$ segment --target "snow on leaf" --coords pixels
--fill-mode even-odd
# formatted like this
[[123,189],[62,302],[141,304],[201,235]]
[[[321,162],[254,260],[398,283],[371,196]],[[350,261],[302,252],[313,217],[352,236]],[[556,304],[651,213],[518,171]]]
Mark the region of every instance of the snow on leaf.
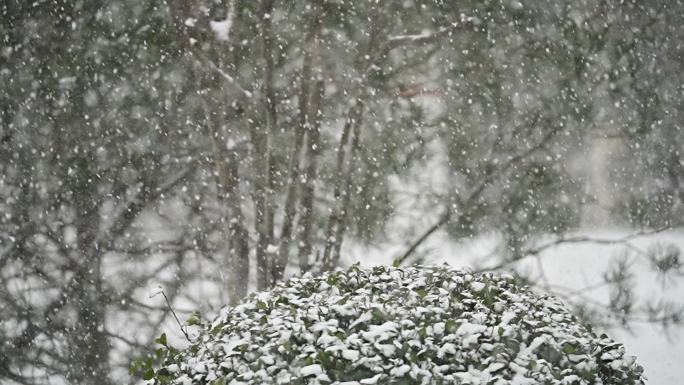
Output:
[[240,305],[222,310],[215,321],[201,325],[206,328],[196,344],[167,360],[165,372],[172,375],[177,385],[190,378],[199,384],[221,379],[227,384],[285,384],[294,383],[343,385],[409,383],[432,385],[448,383],[487,384],[505,380],[512,384],[559,383],[558,378],[580,378],[587,384],[614,383],[643,385],[642,371],[633,358],[625,356],[623,347],[604,336],[598,337],[572,317],[559,301],[551,297],[538,295],[525,287],[517,285],[512,277],[467,274],[447,267],[378,267],[368,270],[354,266],[345,272],[340,270],[319,276],[307,275],[280,284],[271,290],[251,295]]

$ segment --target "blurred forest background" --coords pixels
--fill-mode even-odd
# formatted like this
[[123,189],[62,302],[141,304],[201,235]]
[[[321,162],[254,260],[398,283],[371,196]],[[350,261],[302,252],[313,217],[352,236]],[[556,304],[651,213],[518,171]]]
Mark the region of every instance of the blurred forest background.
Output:
[[[344,255],[350,245],[393,245],[395,264],[409,264],[426,260],[425,242],[439,232],[455,242],[484,236],[497,242],[494,258],[475,270],[507,271],[517,262],[564,243],[619,242],[680,226],[684,211],[684,5],[681,1],[556,0],[241,1],[198,0],[4,0],[0,8],[0,382],[12,384],[107,384],[136,382],[127,372],[131,359],[147,354],[155,337],[173,325],[169,306],[149,294],[160,285],[178,314],[214,314],[222,304],[235,303],[249,291],[266,289],[287,276],[330,269],[353,262]],[[633,317],[668,326],[682,321],[681,306],[656,298],[640,305],[630,290],[629,264],[622,261],[603,275],[611,288],[608,306],[577,305],[578,314],[600,324],[628,325]],[[662,244],[638,252],[662,277],[684,277],[678,246]],[[593,226],[614,226],[630,230],[625,238],[605,240],[572,234]]]

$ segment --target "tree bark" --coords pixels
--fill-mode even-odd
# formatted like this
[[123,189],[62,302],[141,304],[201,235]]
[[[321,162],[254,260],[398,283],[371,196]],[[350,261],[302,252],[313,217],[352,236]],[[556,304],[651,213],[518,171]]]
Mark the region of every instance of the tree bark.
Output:
[[301,195],[300,203],[301,211],[298,229],[299,251],[298,255],[300,272],[303,273],[310,270],[311,255],[313,250],[312,243],[312,238],[313,206],[315,194],[315,182],[317,179],[317,165],[320,152],[320,144],[321,106],[323,97],[324,87],[322,80],[318,80],[312,98],[312,109],[314,112],[312,121],[307,128],[306,149],[304,157],[304,172],[301,184]]
[[325,246],[322,258],[323,270],[332,270],[335,266],[335,262],[332,255],[337,243],[341,241],[336,238],[343,213],[345,209],[342,197],[346,190],[344,184],[346,181],[345,170],[353,166],[351,156],[353,144],[353,140],[349,141],[356,126],[360,121],[363,111],[363,102],[359,99],[351,109],[345,123],[339,145],[337,149],[336,170],[334,179],[333,206],[326,231]]
[[[296,213],[297,190],[300,186],[301,195],[307,193],[306,204],[302,204],[302,216],[309,223],[313,200],[313,180],[316,176],[316,166],[314,158],[318,152],[320,118],[318,113],[322,97],[322,85],[312,77],[313,58],[315,55],[317,69],[320,73],[321,59],[321,45],[320,36],[322,27],[323,7],[321,2],[317,0],[311,19],[309,35],[305,42],[305,55],[301,78],[301,86],[299,98],[298,122],[296,127],[294,144],[288,168],[288,188],[285,202],[283,224],[277,261],[274,267],[274,281],[281,279],[286,265],[289,259],[290,245],[292,238]],[[300,184],[299,180],[301,155],[306,136],[309,150],[305,151],[305,170],[304,181]],[[308,263],[302,263],[302,259],[309,255],[310,251],[306,254],[299,256],[301,274],[308,269]],[[306,234],[300,231],[297,235],[301,236]],[[307,230],[310,232],[310,222]],[[313,44],[313,49],[309,48]]]
[[309,96],[311,85],[311,56],[309,52],[305,58],[302,71],[301,80],[301,88],[299,96],[299,113],[297,126],[295,128],[293,144],[288,167],[288,173],[287,190],[284,208],[283,222],[281,231],[278,255],[275,261],[272,272],[274,282],[281,279],[289,258],[289,252],[296,213],[296,205],[297,191],[300,168],[300,159],[306,131],[308,127],[309,115],[308,117],[309,101]]
[[225,258],[224,262],[227,280],[228,297],[230,304],[234,305],[247,294],[247,286],[246,281],[249,276],[249,234],[244,224],[245,220],[241,205],[239,190],[240,179],[237,155],[233,148],[227,148],[227,139],[214,122],[212,113],[216,110],[211,109],[207,101],[203,100],[207,124],[214,154],[214,161],[218,176],[218,197],[223,207],[223,220],[225,224]]
[[69,345],[69,356],[71,369],[68,375],[69,381],[75,384],[110,384],[109,352],[111,347],[105,333],[106,309],[107,305],[103,287],[101,267],[102,253],[95,248],[96,233],[99,228],[99,206],[96,199],[97,189],[96,178],[91,167],[92,157],[86,153],[73,160],[74,171],[67,179],[67,185],[74,195],[74,207],[78,215],[75,221],[76,238],[75,249],[71,249],[72,259],[76,264],[69,296],[64,300],[71,303],[76,311],[76,321],[71,337],[72,341]]
[[277,124],[277,119],[273,81],[274,65],[272,55],[272,35],[271,24],[274,0],[264,0],[261,5],[260,14],[260,30],[262,37],[262,49],[264,64],[264,68],[262,89],[266,111],[266,122],[265,127],[261,127],[257,124],[252,126],[250,131],[253,151],[254,173],[254,188],[253,197],[255,209],[255,231],[257,235],[257,242],[255,250],[257,265],[257,290],[266,290],[272,283],[271,265],[267,247],[272,243],[273,225],[272,207],[273,195],[272,191],[273,183],[271,144],[272,133]]
[[360,127],[362,123],[363,113],[363,105],[361,108],[358,118],[355,122],[349,152],[348,161],[345,179],[343,186],[342,201],[335,237],[335,241],[331,252],[332,268],[338,266],[340,258],[340,253],[341,247],[347,227],[349,216],[349,211],[351,191],[353,184],[353,177],[357,161],[357,155],[359,147],[360,133]]

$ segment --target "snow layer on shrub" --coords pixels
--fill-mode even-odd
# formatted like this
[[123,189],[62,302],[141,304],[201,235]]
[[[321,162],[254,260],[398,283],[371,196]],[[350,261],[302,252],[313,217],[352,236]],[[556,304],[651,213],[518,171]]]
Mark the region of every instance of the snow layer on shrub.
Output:
[[599,337],[587,326],[583,325],[554,297],[537,295],[525,287],[518,286],[512,278],[493,275],[473,275],[446,267],[376,268],[365,270],[353,265],[349,270],[291,279],[268,292],[253,294],[240,305],[223,309],[218,317],[204,328],[196,343],[185,351],[169,354],[164,367],[155,373],[155,383],[226,385],[231,384],[338,384],[342,385],[381,384],[643,384],[642,370],[632,357],[625,356],[623,346],[603,335]]

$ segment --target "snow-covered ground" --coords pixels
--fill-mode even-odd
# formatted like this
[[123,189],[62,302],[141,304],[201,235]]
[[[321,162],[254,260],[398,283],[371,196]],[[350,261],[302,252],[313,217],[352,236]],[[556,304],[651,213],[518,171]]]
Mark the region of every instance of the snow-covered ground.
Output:
[[[602,285],[604,272],[612,259],[627,257],[634,276],[635,293],[637,302],[652,299],[662,299],[684,303],[684,279],[675,280],[664,284],[653,271],[646,260],[630,253],[624,244],[607,244],[582,243],[556,246],[542,253],[539,259],[533,258],[517,265],[531,277],[538,277],[542,268],[550,286],[569,292],[597,286],[584,292],[587,297],[602,303],[608,303],[608,287]],[[660,327],[644,323],[632,323],[630,332],[618,327],[608,331],[611,336],[624,343],[629,354],[636,355],[644,368],[650,384],[663,385],[682,383],[684,376],[684,327],[671,328],[666,332]],[[491,254],[495,249],[496,241],[489,236],[458,243],[450,242],[444,234],[437,233],[424,244],[426,265],[446,263],[456,267],[471,268],[482,266],[488,255],[492,264]],[[370,247],[358,245],[348,246],[346,252],[347,258],[346,263],[359,262],[364,265],[390,264],[403,248],[395,245]],[[630,247],[645,250],[657,243],[672,243],[684,249],[684,232],[680,230],[639,237],[629,241]],[[585,230],[580,235],[603,239],[619,239],[633,232],[629,230]]]

